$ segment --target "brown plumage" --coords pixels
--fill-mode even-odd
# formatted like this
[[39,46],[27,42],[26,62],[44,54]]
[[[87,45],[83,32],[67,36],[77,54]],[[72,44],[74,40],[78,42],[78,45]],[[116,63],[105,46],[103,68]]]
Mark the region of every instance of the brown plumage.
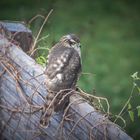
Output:
[[[55,110],[55,112],[56,112],[64,108],[65,105],[68,101],[69,96],[67,96],[70,92],[71,90],[75,89],[76,83],[80,75],[81,71],[81,54],[80,47],[81,47],[79,39],[76,35],[72,34],[64,36],[60,39],[60,40],[50,51],[48,57],[48,63],[46,68],[45,73],[47,77],[46,85],[48,90],[48,94],[46,98],[46,104],[45,104],[43,109],[42,114],[40,121],[40,124],[43,126],[48,126],[50,118]],[[64,99],[62,98],[65,97]],[[61,104],[60,102],[61,100]]]

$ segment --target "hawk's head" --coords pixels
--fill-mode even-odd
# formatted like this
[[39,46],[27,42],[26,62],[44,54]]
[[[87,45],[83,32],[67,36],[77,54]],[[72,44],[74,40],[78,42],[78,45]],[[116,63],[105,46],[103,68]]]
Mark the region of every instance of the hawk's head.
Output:
[[64,46],[67,47],[71,47],[75,49],[81,57],[81,51],[80,50],[81,46],[79,38],[74,34],[69,34],[64,36],[60,39],[61,44],[62,42]]

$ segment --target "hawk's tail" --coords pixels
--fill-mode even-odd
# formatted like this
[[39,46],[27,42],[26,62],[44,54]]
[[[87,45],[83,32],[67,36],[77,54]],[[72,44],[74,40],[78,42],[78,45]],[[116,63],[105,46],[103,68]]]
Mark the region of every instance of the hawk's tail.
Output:
[[55,94],[51,92],[48,92],[48,94],[46,98],[47,103],[45,104],[43,108],[41,117],[40,121],[40,125],[43,127],[48,127],[50,119],[54,111],[54,101],[53,101]]
[[[57,92],[59,93],[53,92],[48,92],[48,94],[46,98],[47,103],[45,104],[43,109],[42,111],[42,115],[40,121],[40,125],[43,127],[48,127],[50,119],[51,118],[53,113],[55,112],[53,111],[57,112],[65,108],[65,107],[68,102],[68,98],[70,97],[66,95],[69,95],[65,93],[67,92]],[[65,95],[67,96],[64,96]]]

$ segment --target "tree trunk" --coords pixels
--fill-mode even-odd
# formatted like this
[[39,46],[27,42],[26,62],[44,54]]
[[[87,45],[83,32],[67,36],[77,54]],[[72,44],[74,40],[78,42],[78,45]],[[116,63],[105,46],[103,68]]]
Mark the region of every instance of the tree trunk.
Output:
[[26,54],[18,47],[10,42],[5,38],[0,34],[0,137],[4,139],[11,140],[11,139],[20,140],[56,140],[118,140],[132,140],[132,138],[125,133],[119,126],[113,123],[103,114],[98,111],[81,98],[78,94],[73,94],[70,98],[70,102],[65,111],[61,111],[53,115],[50,121],[50,124],[48,128],[44,128],[40,127],[39,123],[41,114],[41,108],[45,102],[45,98],[47,94],[46,88],[44,82],[46,77],[43,73],[43,68],[34,61],[31,57]]

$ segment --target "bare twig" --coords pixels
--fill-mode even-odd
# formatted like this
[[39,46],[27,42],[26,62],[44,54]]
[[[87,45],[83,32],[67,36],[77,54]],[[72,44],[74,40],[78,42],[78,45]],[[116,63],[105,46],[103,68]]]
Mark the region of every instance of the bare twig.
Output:
[[93,113],[95,113],[95,111],[93,111],[88,113],[84,116],[81,116],[79,119],[72,128],[69,134],[67,135],[70,136],[72,132],[73,132],[75,128],[78,124],[78,123],[84,119],[85,119],[85,117]]
[[30,25],[36,18],[40,17],[44,19],[45,19],[45,17],[39,14],[35,16],[30,20],[29,20],[28,24]]
[[[15,107],[11,108],[10,108],[5,105],[0,104],[0,108],[1,108],[14,113],[20,113],[24,112],[22,113],[29,114],[34,114],[34,113],[39,111],[41,108],[40,106],[40,108],[36,108],[36,110],[32,111],[26,111],[22,112],[24,111],[22,109],[24,108],[17,107],[13,108]],[[31,105],[31,107],[32,107],[32,106]]]
[[39,37],[41,33],[43,28],[49,17],[53,11],[53,10],[52,8],[46,17],[41,27],[40,28],[38,33],[36,37],[32,47],[31,46],[30,55],[31,57],[33,54],[33,50],[34,50]]
[[105,98],[96,96],[89,94],[88,94],[81,89],[79,87],[78,90],[81,91],[77,93],[82,96],[84,98],[90,101],[92,99],[97,99],[99,103],[100,106],[103,107],[100,101],[100,100],[104,100],[106,102],[107,106],[107,113],[109,116],[110,112],[110,106],[108,100]]
[[77,99],[74,101],[70,103],[69,104],[64,111],[64,113],[61,121],[58,127],[56,132],[58,132],[59,128],[60,130],[60,136],[62,136],[63,130],[63,125],[65,118],[66,115],[71,105],[75,103],[76,102],[77,104],[77,101],[82,101],[83,103],[83,98],[78,98],[80,99]]

